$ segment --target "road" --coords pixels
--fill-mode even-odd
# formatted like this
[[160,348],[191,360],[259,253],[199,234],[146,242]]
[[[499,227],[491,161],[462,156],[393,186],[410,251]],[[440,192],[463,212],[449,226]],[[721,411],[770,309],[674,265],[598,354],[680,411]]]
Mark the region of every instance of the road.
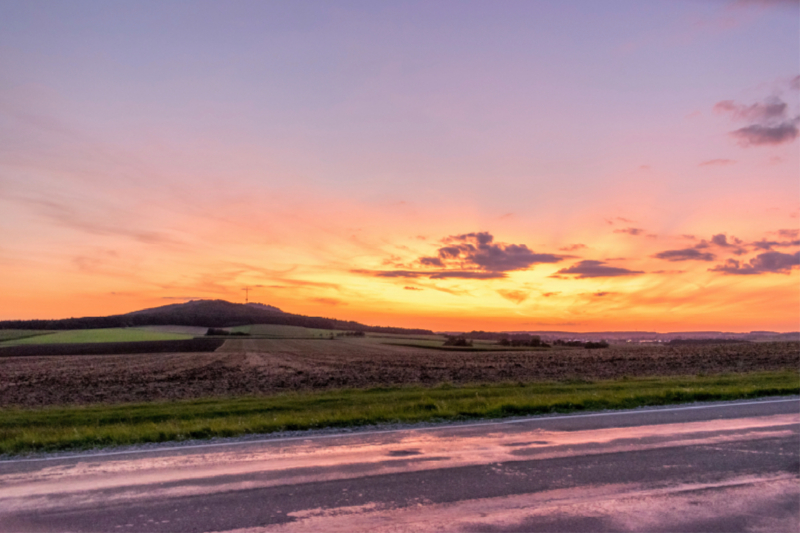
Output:
[[242,442],[40,458],[0,462],[0,531],[164,531],[288,532],[301,531],[502,531],[800,531],[800,399],[785,398],[616,412],[593,413],[386,431],[364,431],[338,435],[313,435]]

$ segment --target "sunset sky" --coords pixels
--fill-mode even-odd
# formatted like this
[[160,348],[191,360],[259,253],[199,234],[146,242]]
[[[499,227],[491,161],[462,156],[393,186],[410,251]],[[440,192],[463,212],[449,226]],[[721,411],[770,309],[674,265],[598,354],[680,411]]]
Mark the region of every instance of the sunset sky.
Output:
[[791,331],[800,329],[800,4],[796,1],[482,1],[304,2],[232,1],[42,2],[0,0],[0,320],[116,314],[204,297],[244,303],[244,287],[251,287],[250,298],[293,313],[437,330],[506,330]]

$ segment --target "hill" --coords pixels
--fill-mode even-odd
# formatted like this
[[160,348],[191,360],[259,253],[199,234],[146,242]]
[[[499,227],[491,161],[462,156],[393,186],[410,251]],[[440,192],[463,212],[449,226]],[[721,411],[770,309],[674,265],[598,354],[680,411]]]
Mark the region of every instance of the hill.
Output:
[[100,317],[87,317],[52,320],[22,320],[0,321],[0,329],[53,330],[128,327],[162,325],[174,325],[208,327],[226,327],[259,324],[272,324],[298,326],[311,328],[344,330],[380,333],[431,334],[430,330],[374,326],[369,326],[355,322],[319,317],[312,317],[286,313],[276,307],[263,304],[240,304],[219,300],[195,300],[188,302],[140,310],[125,314]]

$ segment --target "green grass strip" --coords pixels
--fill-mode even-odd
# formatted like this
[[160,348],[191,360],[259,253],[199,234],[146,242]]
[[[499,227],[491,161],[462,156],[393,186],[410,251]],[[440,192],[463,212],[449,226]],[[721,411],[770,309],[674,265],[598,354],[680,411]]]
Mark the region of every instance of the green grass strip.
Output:
[[194,335],[144,330],[132,328],[104,328],[102,329],[70,330],[50,333],[22,338],[20,337],[4,342],[3,346],[30,344],[57,344],[82,343],[129,342],[166,340],[180,340],[193,338]]
[[45,335],[52,333],[51,331],[33,330],[4,330],[0,329],[0,343],[9,341],[13,341]]
[[12,454],[140,443],[173,441],[303,429],[359,426],[379,423],[459,420],[664,405],[700,401],[731,400],[776,395],[800,395],[800,372],[788,371],[722,375],[623,379],[613,381],[499,384],[456,386],[445,384],[433,388],[407,387],[282,394],[268,397],[246,397],[135,404],[101,405],[32,409],[0,409],[0,453]]

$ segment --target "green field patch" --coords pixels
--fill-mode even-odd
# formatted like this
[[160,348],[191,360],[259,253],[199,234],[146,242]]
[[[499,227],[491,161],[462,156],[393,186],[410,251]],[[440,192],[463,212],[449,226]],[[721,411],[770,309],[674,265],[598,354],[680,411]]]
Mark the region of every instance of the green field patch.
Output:
[[51,331],[25,330],[0,330],[0,343],[40,336],[52,333]]
[[[417,335],[395,334],[387,334],[367,333],[367,338],[376,339],[402,340],[417,341],[429,342],[441,344],[448,338],[443,335],[434,334],[432,335]],[[477,342],[485,342],[483,341],[474,341]]]
[[445,384],[430,388],[414,387],[381,388],[281,394],[276,396],[211,399],[168,402],[29,409],[0,409],[0,453],[13,454],[35,451],[75,449],[103,446],[181,440],[320,428],[348,427],[384,423],[461,420],[651,406],[700,401],[729,400],[776,395],[795,395],[800,393],[800,372],[788,371],[660,378],[632,378],[614,381],[492,384],[460,386]]
[[174,333],[195,336],[202,336],[206,334],[209,329],[205,327],[173,325],[155,325],[151,326],[137,326],[133,329],[153,332],[164,333]]
[[335,334],[341,331],[323,329],[307,328],[299,326],[264,324],[257,324],[225,328],[231,332],[239,332],[246,333],[252,336],[281,339],[282,338],[292,339],[315,338],[329,337],[331,333]]
[[69,330],[63,331],[3,342],[3,346],[30,344],[61,344],[84,343],[131,342],[144,341],[175,340],[191,339],[192,335],[181,333],[172,333],[157,331],[150,331],[132,328],[108,328],[104,329]]

